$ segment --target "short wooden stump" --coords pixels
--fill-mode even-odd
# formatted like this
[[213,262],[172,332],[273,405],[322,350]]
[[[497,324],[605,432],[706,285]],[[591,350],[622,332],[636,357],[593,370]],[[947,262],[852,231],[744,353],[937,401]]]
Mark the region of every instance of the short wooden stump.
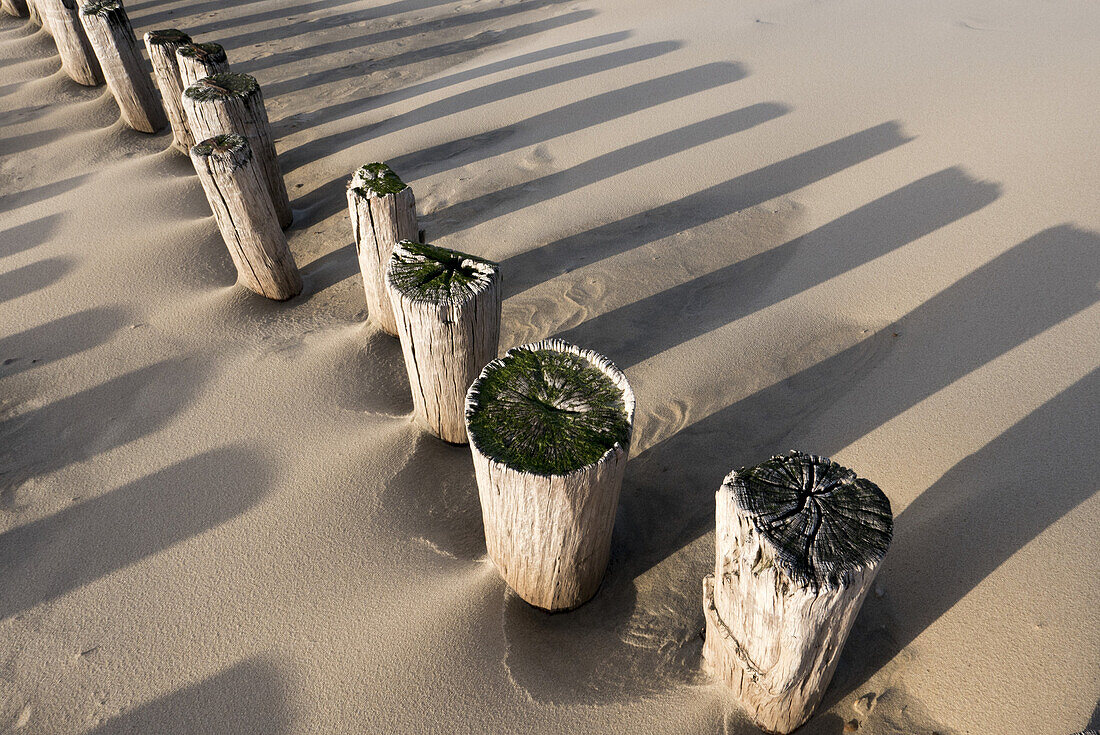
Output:
[[716,571],[704,579],[702,596],[707,632],[702,656],[710,671],[732,688],[738,700],[759,727],[772,733],[788,733],[804,723],[818,705],[834,673],[844,643],[892,538],[893,520],[889,501],[876,485],[826,458],[796,452],[730,473],[716,496]]
[[595,594],[607,569],[613,526],[632,433],[635,400],[624,374],[603,356],[555,339],[510,349],[503,357],[488,364],[471,387],[466,402],[466,419],[478,486],[488,554],[510,587],[526,602],[549,611],[567,610],[583,604]]
[[230,68],[224,48],[218,43],[191,43],[180,46],[176,51],[176,59],[180,73],[182,86],[184,90],[206,77],[230,72]]

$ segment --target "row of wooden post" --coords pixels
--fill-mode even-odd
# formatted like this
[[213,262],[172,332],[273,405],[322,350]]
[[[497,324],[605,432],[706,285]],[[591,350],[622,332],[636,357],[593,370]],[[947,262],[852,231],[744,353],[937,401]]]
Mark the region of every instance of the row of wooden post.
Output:
[[[497,360],[503,285],[499,265],[476,257],[420,243],[413,191],[383,164],[371,164],[359,170],[348,188],[348,205],[369,315],[385,333],[399,337],[409,378],[417,424],[447,442],[471,444],[489,555],[512,589],[531,604],[553,611],[575,608],[596,593],[607,567],[614,519],[629,450],[635,400],[623,374],[601,355],[554,340],[513,349]],[[716,497],[716,566],[703,583],[706,665],[731,688],[760,728],[786,734],[808,720],[828,686],[847,635],[889,544],[893,524],[889,502],[877,487],[827,459],[796,452],[729,475]],[[132,28],[120,0],[93,0],[78,8],[73,0],[0,0],[5,10],[39,21],[55,39],[65,72],[78,84],[108,83],[127,125],[150,134],[171,124],[174,148],[189,154],[237,270],[238,283],[268,298],[282,300],[298,295],[303,285],[283,231],[293,218],[270,131],[261,90],[253,77],[231,73],[223,50],[215,44],[193,44],[189,35],[175,29],[147,33],[144,38],[160,96],[145,72]],[[573,354],[608,378],[620,393],[626,435],[597,460],[562,473],[539,473],[515,466],[472,440],[471,421],[481,383],[522,351]],[[569,401],[566,412],[583,412],[587,406]],[[555,384],[552,389],[569,394],[570,386]]]

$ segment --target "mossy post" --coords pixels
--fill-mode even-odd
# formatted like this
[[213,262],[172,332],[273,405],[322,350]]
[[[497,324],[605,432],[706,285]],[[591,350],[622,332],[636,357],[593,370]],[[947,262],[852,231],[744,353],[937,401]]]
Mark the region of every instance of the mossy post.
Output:
[[11,15],[18,17],[28,17],[29,13],[27,5],[27,0],[0,0],[0,6]]
[[132,129],[147,133],[156,133],[168,124],[160,98],[144,65],[130,21],[120,0],[92,0],[81,5],[80,19],[106,79],[120,109],[124,120]]
[[104,82],[103,74],[98,60],[81,22],[76,0],[35,0],[56,45],[61,61],[63,71],[76,83],[86,86],[97,86]]
[[703,657],[710,671],[729,686],[757,726],[771,733],[789,733],[806,721],[818,705],[834,673],[844,643],[892,538],[893,518],[889,501],[876,485],[826,458],[792,451],[751,468],[732,471],[716,494],[716,567],[703,581],[703,603],[706,627]]
[[192,148],[190,155],[224,240],[238,271],[239,283],[257,293],[273,300],[286,300],[302,292],[302,282],[285,236],[277,222],[267,189],[246,138],[236,134],[226,134],[204,140]]
[[502,297],[500,268],[495,263],[455,251],[405,240],[395,245],[385,276],[412,392],[415,420],[426,430],[447,442],[461,444],[467,441],[464,411],[467,390],[483,366],[495,357],[498,347]]
[[509,586],[526,602],[549,611],[567,610],[583,604],[595,594],[607,569],[613,527],[632,434],[635,400],[624,374],[603,356],[555,339],[510,349],[502,358],[490,362],[468,391],[466,417],[481,505],[488,553]]
[[177,61],[184,90],[204,78],[217,74],[228,73],[230,69],[224,49],[219,43],[203,43],[197,44],[191,43],[180,46],[176,51]]
[[397,336],[397,324],[385,285],[385,275],[394,247],[399,241],[418,241],[418,225],[413,191],[385,163],[370,163],[357,170],[348,186],[347,193],[351,223],[364,286],[368,315],[388,334]]
[[183,88],[176,52],[180,46],[191,43],[190,37],[185,33],[175,28],[148,32],[143,37],[153,69],[157,85],[160,89],[166,113],[173,132],[173,146],[187,155],[196,141],[190,131],[181,99]]
[[294,221],[286,188],[279,166],[261,90],[255,78],[247,74],[225,73],[206,77],[185,89],[182,99],[190,128],[196,139],[205,139],[224,134],[237,133],[247,138],[268,190],[280,227],[287,228]]

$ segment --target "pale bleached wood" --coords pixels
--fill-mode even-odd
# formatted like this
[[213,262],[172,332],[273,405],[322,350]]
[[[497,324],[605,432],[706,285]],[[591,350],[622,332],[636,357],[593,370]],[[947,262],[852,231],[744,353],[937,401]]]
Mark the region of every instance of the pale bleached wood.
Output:
[[397,324],[385,284],[385,274],[395,245],[403,240],[418,241],[418,225],[413,191],[385,164],[375,163],[361,167],[348,186],[347,195],[355,245],[362,275],[368,314],[386,333],[397,336]]
[[237,133],[247,138],[268,189],[280,226],[285,229],[293,222],[293,216],[284,180],[279,167],[261,90],[255,79],[247,74],[225,73],[206,77],[185,89],[182,100],[190,128],[196,139],[206,139],[220,134]]
[[54,39],[62,64],[63,71],[76,83],[86,86],[97,86],[104,82],[104,77],[98,60],[91,46],[79,16],[80,12],[76,0],[36,0],[38,8],[44,19],[44,24],[49,30]]
[[130,21],[120,0],[95,0],[81,5],[80,19],[125,122],[132,128],[140,132],[155,133],[164,128],[168,122],[160,98],[142,59]]
[[246,138],[230,133],[202,141],[191,149],[191,157],[224,240],[238,271],[238,283],[259,294],[275,300],[286,300],[302,292],[302,282],[284,234],[278,225],[266,186]]
[[[634,395],[623,373],[603,356],[556,339],[515,348],[488,364],[468,393],[466,415],[482,512],[487,552],[509,586],[526,602],[549,611],[569,610],[586,602],[597,592],[608,565],[615,516],[629,451],[635,405]],[[532,361],[533,368],[518,383],[509,372],[517,359]],[[580,422],[584,429],[565,430],[555,414]]]
[[157,85],[160,90],[166,113],[173,132],[173,146],[187,155],[196,141],[190,130],[182,104],[183,87],[176,52],[180,46],[191,43],[190,36],[175,28],[148,32],[144,36],[144,41],[152,66]]
[[787,734],[809,719],[827,688],[852,625],[889,545],[893,524],[889,501],[877,486],[825,458],[795,452],[730,474],[716,495],[716,570],[703,581],[703,604],[706,627],[703,657],[710,672],[726,683],[757,726],[769,732]]
[[29,13],[27,5],[27,0],[0,0],[0,6],[8,13],[16,17],[28,17]]
[[38,5],[39,0],[27,0],[28,16],[31,22],[37,26],[41,27],[49,34],[50,30],[46,22],[42,12]]
[[395,246],[386,271],[386,289],[391,301],[412,392],[415,420],[426,430],[447,442],[461,444],[467,441],[464,413],[467,390],[483,366],[495,357],[498,346],[502,297],[500,268],[497,264],[463,253],[405,240]]
[[223,47],[216,43],[184,44],[176,51],[183,89],[191,86],[206,77],[230,72],[230,67]]

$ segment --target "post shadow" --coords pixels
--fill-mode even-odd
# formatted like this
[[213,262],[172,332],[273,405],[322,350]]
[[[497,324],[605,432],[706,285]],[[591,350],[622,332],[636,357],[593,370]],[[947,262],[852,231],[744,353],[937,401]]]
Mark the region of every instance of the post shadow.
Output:
[[129,315],[128,310],[115,306],[87,309],[8,336],[0,337],[0,377],[9,377],[36,366],[42,366],[87,350],[106,342],[122,327]]
[[591,345],[626,369],[682,343],[782,301],[887,254],[983,208],[999,197],[1000,186],[973,179],[959,168],[950,168],[924,177],[782,245],[747,257],[680,285],[597,316],[555,336],[574,343]]
[[572,167],[484,194],[433,212],[431,218],[431,230],[436,237],[464,230],[484,222],[540,203],[560,195],[607,179],[625,172],[746,130],[786,114],[789,108],[779,103],[757,103],[672,130],[599,156]]
[[[392,116],[375,123],[317,138],[288,151],[285,158],[289,170],[297,169],[306,162],[329,156],[347,147],[362,142],[367,136],[377,136],[385,130],[405,129],[545,88],[660,57],[678,49],[681,43],[671,42],[656,42],[609,52],[512,77],[459,93]],[[320,153],[306,158],[308,152]]]
[[47,258],[0,274],[0,303],[12,301],[47,287],[60,280],[75,267],[76,262],[74,258],[60,256]]
[[53,235],[61,218],[61,214],[49,214],[26,223],[14,226],[0,233],[0,259],[12,255],[32,249],[47,242]]
[[[469,37],[425,47],[412,49],[392,56],[379,59],[367,58],[335,68],[322,70],[266,85],[264,89],[266,96],[270,98],[315,87],[319,85],[359,77],[366,73],[371,73],[469,52],[482,50],[498,45],[583,21],[595,16],[595,11],[577,11],[501,30],[488,31]],[[326,123],[347,116],[339,112],[339,108],[363,106],[363,100],[354,100],[326,107],[323,117]],[[254,63],[249,66],[254,70],[266,66]]]
[[[18,208],[46,200],[67,192],[82,184],[85,180],[89,178],[90,174],[79,174],[74,176],[19,192],[14,192],[0,197],[0,211],[12,211]],[[4,140],[0,138],[0,144]]]
[[47,130],[39,130],[34,132],[0,138],[1,149],[0,147],[0,155],[18,155],[42,146],[47,145],[67,135],[70,131],[63,128],[55,128]]
[[284,678],[273,664],[259,659],[250,659],[238,663],[208,678],[115,716],[85,735],[130,735],[137,733],[164,735],[198,735],[202,734],[235,735],[283,735],[291,732],[292,717],[287,702],[289,694]]
[[261,499],[272,476],[253,450],[241,447],[228,447],[199,454],[97,497],[76,502],[72,506],[40,520],[18,526],[0,535],[0,619],[4,619],[48,602],[215,527],[243,513]]
[[[189,33],[195,36],[201,33],[213,32],[222,28],[238,26],[269,20],[280,20],[288,16],[297,16],[317,10],[324,10],[350,4],[357,0],[320,0],[310,3],[302,3],[289,10],[284,7],[273,10],[262,11],[230,19],[219,19],[205,25],[189,25]],[[232,7],[227,5],[226,0],[209,0],[205,2],[184,4],[180,10],[167,10],[146,14],[142,12],[148,3],[136,4],[128,12],[135,23],[145,27],[153,27],[176,22],[182,17],[194,17],[203,14],[232,8],[237,9],[247,5],[253,5],[266,0],[234,0]],[[401,8],[408,8],[414,5],[419,6],[411,9],[420,9],[427,4],[422,0],[415,2],[408,0],[401,0],[376,9],[380,14],[374,17],[382,17],[389,12],[405,12]],[[392,6],[400,9],[394,11],[388,11]]]
[[573,269],[625,252],[787,194],[907,143],[911,138],[905,136],[896,122],[886,122],[707,188],[674,201],[580,233],[566,237],[505,259],[500,265],[509,276],[506,286],[508,296],[515,295]]
[[[509,152],[626,116],[654,106],[685,98],[695,93],[717,88],[743,79],[746,73],[738,63],[715,62],[672,73],[604,93],[533,116],[515,124],[440,144],[416,152],[395,157],[388,162],[408,181],[462,166],[477,160]],[[310,221],[318,221],[339,210],[338,198],[347,181],[346,175],[320,186],[297,201],[308,209]]]

